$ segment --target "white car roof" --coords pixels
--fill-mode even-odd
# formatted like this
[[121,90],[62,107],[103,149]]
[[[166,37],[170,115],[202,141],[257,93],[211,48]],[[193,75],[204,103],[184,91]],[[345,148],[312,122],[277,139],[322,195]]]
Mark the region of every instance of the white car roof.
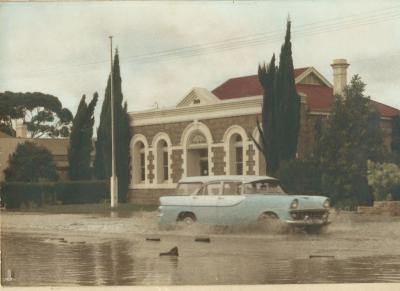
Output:
[[264,180],[273,180],[277,181],[277,179],[269,176],[257,176],[251,175],[247,176],[237,175],[220,175],[216,176],[195,176],[182,178],[179,182],[180,183],[193,183],[197,182],[206,183],[220,181],[239,181],[243,183],[250,183],[255,181]]

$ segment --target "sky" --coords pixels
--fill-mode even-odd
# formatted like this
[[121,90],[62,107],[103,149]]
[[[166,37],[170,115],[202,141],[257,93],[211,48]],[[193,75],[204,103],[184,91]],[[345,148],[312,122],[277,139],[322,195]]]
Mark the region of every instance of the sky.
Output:
[[[109,2],[80,2],[0,3],[0,91],[27,92],[37,91],[57,96],[63,104],[75,114],[80,98],[84,94],[90,98],[97,90],[102,104],[110,66],[110,49],[109,36],[113,35],[113,44],[119,51],[123,94],[128,103],[128,111],[134,111],[175,106],[194,87],[202,87],[211,90],[230,78],[255,74],[260,63],[269,61],[274,52],[278,57],[284,38],[287,17],[292,21],[292,48],[295,68],[313,66],[332,83],[332,70],[330,66],[333,59],[344,58],[350,63],[348,78],[358,73],[367,85],[366,92],[373,99],[400,109],[400,5],[398,1],[350,1],[270,1],[146,2],[135,1]],[[96,112],[98,118],[101,106],[97,105]]]

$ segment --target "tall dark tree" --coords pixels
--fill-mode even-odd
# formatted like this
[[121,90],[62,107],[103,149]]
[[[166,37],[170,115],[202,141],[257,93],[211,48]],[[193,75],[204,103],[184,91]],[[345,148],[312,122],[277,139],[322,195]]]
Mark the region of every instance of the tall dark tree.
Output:
[[300,97],[297,93],[294,76],[294,69],[292,56],[291,33],[291,23],[289,19],[287,26],[285,41],[281,48],[279,67],[277,71],[276,84],[276,93],[279,99],[279,116],[278,131],[280,134],[279,142],[280,154],[280,160],[287,161],[296,158],[297,147],[298,143],[298,135],[300,123]]
[[[128,140],[127,129],[129,129],[129,118],[126,111],[127,111],[126,104],[123,108],[122,80],[121,80],[118,51],[116,49],[113,65],[114,114],[115,143],[116,147],[115,153],[116,161],[116,170],[118,178],[118,185],[119,201],[125,201],[129,182],[127,177],[129,172],[129,167],[128,163],[129,153],[126,149],[128,148]],[[100,123],[97,131],[96,152],[94,164],[95,175],[99,179],[109,179],[112,173],[111,164],[112,143],[111,138],[111,73],[108,80],[100,117]]]
[[18,145],[15,152],[10,156],[8,169],[4,170],[5,178],[7,182],[23,181],[28,182],[36,182],[43,180],[53,181],[58,179],[58,175],[56,170],[56,166],[51,153],[47,148],[35,144],[31,142],[26,142]]
[[12,119],[19,118],[23,119],[32,138],[36,138],[44,136],[51,137],[65,137],[69,136],[70,128],[73,117],[71,113],[68,109],[62,107],[62,105],[58,98],[52,95],[36,92],[17,93],[7,91],[0,93],[0,129],[4,128],[8,131],[12,130]]
[[278,133],[277,108],[279,108],[278,100],[276,93],[276,76],[275,55],[273,55],[269,64],[267,65],[259,66],[258,73],[259,81],[264,90],[262,112],[262,125],[257,120],[257,126],[260,138],[258,141],[252,137],[259,151],[263,153],[266,164],[266,173],[275,173],[279,165],[279,146],[277,137]]
[[380,117],[375,107],[372,106],[369,97],[364,96],[365,85],[359,76],[355,75],[348,86],[344,89],[343,97],[338,95],[332,107],[331,114],[324,124],[319,144],[319,157],[320,167],[322,171],[322,187],[324,192],[331,197],[334,203],[340,207],[353,208],[360,204],[369,204],[372,200],[372,196],[369,192],[367,180],[367,161],[382,161],[384,148],[382,132],[380,126]]
[[252,137],[258,149],[263,153],[266,163],[266,172],[273,176],[279,168],[280,162],[296,158],[300,117],[300,98],[296,91],[291,47],[290,34],[291,23],[288,20],[285,41],[281,48],[279,68],[275,64],[275,56],[274,54],[268,66],[259,66],[258,74],[260,82],[264,90],[262,113],[262,127],[257,120],[257,125],[260,136],[260,141],[258,142]]
[[91,179],[92,175],[91,164],[91,154],[93,150],[93,143],[92,143],[94,119],[94,110],[98,99],[98,95],[96,92],[88,105],[85,100],[85,94],[82,97],[73,121],[73,124],[70,136],[70,143],[68,151],[69,169],[68,173],[71,180],[84,180]]

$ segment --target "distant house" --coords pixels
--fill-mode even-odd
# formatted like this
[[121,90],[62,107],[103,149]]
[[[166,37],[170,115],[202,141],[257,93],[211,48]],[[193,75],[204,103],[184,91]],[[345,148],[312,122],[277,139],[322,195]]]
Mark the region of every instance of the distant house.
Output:
[[[200,175],[223,175],[228,174],[259,175],[266,174],[264,161],[249,135],[257,137],[256,120],[261,112],[263,91],[256,75],[230,79],[211,91],[203,88],[194,88],[175,107],[166,109],[155,109],[130,113],[132,134],[130,145],[131,157],[131,181],[129,194],[131,201],[140,204],[156,204],[160,196],[170,193],[182,177]],[[329,114],[334,98],[334,94],[341,93],[347,81],[347,60],[340,59],[333,62],[333,85],[313,67],[299,68],[294,71],[297,90],[301,97],[301,124],[298,148],[298,156],[303,157],[310,153],[313,147],[315,136],[315,128],[317,120],[322,120]],[[389,148],[391,140],[391,117],[400,114],[399,110],[378,102],[372,101],[380,113],[385,145]]]
[[4,171],[8,166],[9,156],[13,154],[16,149],[17,145],[26,141],[30,141],[45,147],[52,153],[60,179],[65,180],[68,178],[68,158],[67,156],[69,143],[69,139],[62,139],[40,138],[31,139],[26,136],[26,129],[22,125],[18,125],[16,132],[16,137],[12,137],[4,133],[0,132],[0,181],[4,180]]

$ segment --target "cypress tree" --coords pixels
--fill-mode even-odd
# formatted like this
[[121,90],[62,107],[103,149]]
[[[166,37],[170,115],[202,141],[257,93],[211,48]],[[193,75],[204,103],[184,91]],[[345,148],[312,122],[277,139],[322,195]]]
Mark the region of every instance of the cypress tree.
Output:
[[91,153],[93,150],[92,138],[93,134],[94,116],[93,118],[94,111],[98,98],[98,94],[95,93],[90,103],[87,105],[85,100],[86,96],[82,96],[77,112],[74,118],[70,138],[70,144],[68,150],[69,169],[68,173],[71,180],[85,180],[90,179],[92,175],[91,166]]
[[288,19],[285,41],[281,48],[279,67],[277,71],[277,76],[276,85],[277,95],[280,100],[278,106],[279,114],[277,115],[279,119],[279,127],[278,131],[280,134],[279,142],[280,154],[280,160],[290,160],[296,158],[298,139],[298,135],[300,123],[300,96],[297,94],[294,77],[294,70],[290,37],[291,37],[291,23]]
[[[119,201],[125,201],[129,180],[129,166],[128,162],[129,154],[129,136],[127,133],[129,129],[129,118],[127,114],[127,106],[122,106],[123,101],[122,86],[120,71],[118,50],[116,49],[113,66],[113,76],[114,104],[115,144],[116,170],[118,178],[118,192]],[[94,164],[95,174],[98,179],[109,179],[112,173],[111,164],[112,149],[111,132],[111,73],[108,80],[100,117],[100,123],[97,131],[96,152]]]
[[257,125],[260,136],[260,141],[258,142],[252,137],[258,149],[263,153],[266,163],[266,172],[273,176],[279,168],[280,162],[287,160],[294,159],[296,156],[298,140],[298,135],[300,123],[300,97],[296,91],[290,36],[291,23],[288,20],[285,41],[281,48],[279,68],[275,64],[275,56],[274,54],[268,66],[259,66],[258,75],[260,83],[264,89],[262,113],[262,127],[257,120]]
[[260,139],[258,143],[253,137],[253,140],[258,148],[263,153],[266,163],[266,173],[275,173],[279,164],[279,149],[277,141],[278,141],[277,137],[278,133],[277,113],[278,101],[276,93],[276,76],[275,55],[273,55],[268,66],[259,66],[258,75],[259,80],[264,90],[262,112],[262,124],[261,126],[257,120],[257,127],[260,135]]

